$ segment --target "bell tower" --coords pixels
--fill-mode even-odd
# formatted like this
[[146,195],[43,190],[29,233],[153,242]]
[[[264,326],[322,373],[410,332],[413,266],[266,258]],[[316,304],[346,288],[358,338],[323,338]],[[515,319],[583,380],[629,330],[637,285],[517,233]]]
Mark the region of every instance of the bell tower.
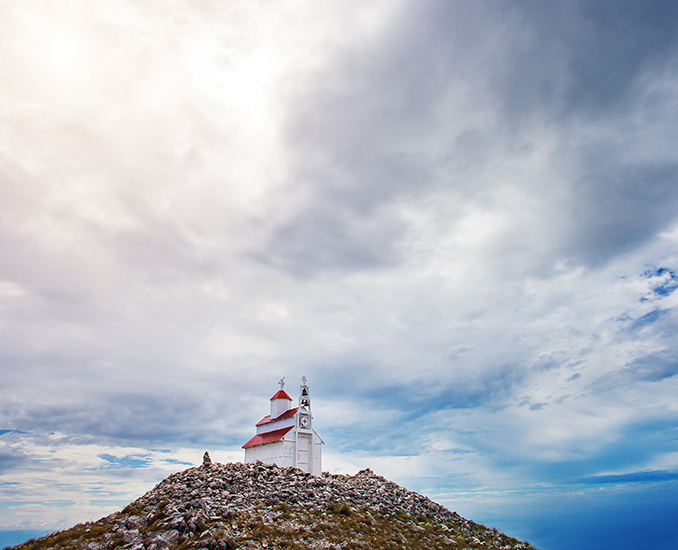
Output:
[[298,429],[312,431],[311,401],[310,400],[309,391],[306,377],[303,376],[300,388],[299,405],[299,412],[298,416],[299,420]]

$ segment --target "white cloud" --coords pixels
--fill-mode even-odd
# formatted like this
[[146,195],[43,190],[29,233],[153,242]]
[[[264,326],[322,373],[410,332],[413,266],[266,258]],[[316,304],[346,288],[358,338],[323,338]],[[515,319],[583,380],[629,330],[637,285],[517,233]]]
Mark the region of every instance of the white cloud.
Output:
[[[4,478],[22,483],[43,500],[74,502],[59,510],[18,500],[36,519],[33,525],[15,510],[3,526],[51,525],[111,509],[77,496],[98,482],[128,499],[174,467],[169,461],[206,445],[231,460],[263,414],[278,377],[310,377],[319,434],[327,441],[327,468],[345,471],[366,467],[442,496],[454,479],[471,500],[491,499],[493,489],[556,485],[604,471],[634,471],[670,463],[667,443],[658,436],[675,424],[676,238],[674,45],[660,25],[638,42],[634,26],[620,35],[616,15],[601,19],[557,3],[532,11],[515,4],[394,2],[352,3],[261,2],[195,3],[124,2],[93,7],[75,0],[60,8],[38,1],[0,7],[3,104],[0,108],[0,353],[4,389],[0,391],[0,429],[63,434],[49,455],[50,435],[22,436],[9,445]],[[121,478],[100,456],[144,458],[144,466]],[[619,63],[608,44],[626,44],[629,62]],[[1,491],[9,507],[19,496],[8,484]],[[38,481],[52,480],[49,495],[38,492]]]

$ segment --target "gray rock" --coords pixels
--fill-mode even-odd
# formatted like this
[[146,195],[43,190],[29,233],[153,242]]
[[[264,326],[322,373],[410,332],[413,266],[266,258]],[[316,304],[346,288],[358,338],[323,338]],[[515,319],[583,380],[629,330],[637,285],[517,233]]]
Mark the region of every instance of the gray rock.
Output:
[[186,522],[182,516],[176,515],[171,518],[169,525],[170,529],[171,529],[183,532],[187,526]]
[[180,537],[180,533],[175,529],[171,529],[173,530],[168,531],[161,536],[162,540],[163,540],[169,545],[174,545],[178,542]]
[[148,522],[147,518],[134,515],[129,517],[124,520],[124,524],[127,529],[139,529],[146,526]]
[[141,536],[139,530],[137,529],[126,530],[120,529],[120,533],[121,533],[126,543],[130,543],[135,542],[140,540]]

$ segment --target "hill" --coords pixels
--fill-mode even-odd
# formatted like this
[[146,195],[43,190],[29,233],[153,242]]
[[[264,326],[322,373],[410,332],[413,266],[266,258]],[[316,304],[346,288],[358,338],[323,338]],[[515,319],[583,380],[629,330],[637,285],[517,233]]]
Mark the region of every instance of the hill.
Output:
[[74,549],[99,550],[127,550],[202,549],[210,550],[253,549],[402,549],[459,549],[469,548],[533,550],[531,545],[466,519],[427,498],[376,475],[369,468],[352,476],[325,474],[317,478],[293,468],[280,468],[274,465],[233,463],[222,465],[209,462],[171,475],[150,491],[115,514],[15,546],[21,550],[59,550]]

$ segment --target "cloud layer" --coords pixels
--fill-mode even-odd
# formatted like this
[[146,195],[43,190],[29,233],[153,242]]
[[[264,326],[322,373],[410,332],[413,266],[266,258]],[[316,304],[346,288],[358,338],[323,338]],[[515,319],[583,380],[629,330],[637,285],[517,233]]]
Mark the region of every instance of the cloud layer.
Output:
[[[122,2],[94,7],[76,0],[58,6],[34,0],[0,6],[0,91],[0,366],[0,483],[3,529],[62,527],[114,508],[206,448],[233,461],[267,406],[279,376],[310,378],[317,427],[326,442],[326,466],[340,472],[369,466],[479,521],[487,520],[553,550],[572,546],[579,531],[547,518],[582,495],[581,533],[597,544],[620,528],[606,508],[633,513],[648,494],[665,504],[651,517],[674,521],[677,423],[678,170],[676,8],[671,2],[406,2],[228,2]],[[636,547],[669,548],[676,537],[657,528],[632,540]],[[68,489],[60,460],[91,473]],[[598,536],[587,531],[586,514],[602,517]],[[85,502],[87,487],[99,487],[106,495]],[[38,485],[41,501],[67,504],[33,508]],[[506,510],[510,502],[523,503],[524,515]]]

